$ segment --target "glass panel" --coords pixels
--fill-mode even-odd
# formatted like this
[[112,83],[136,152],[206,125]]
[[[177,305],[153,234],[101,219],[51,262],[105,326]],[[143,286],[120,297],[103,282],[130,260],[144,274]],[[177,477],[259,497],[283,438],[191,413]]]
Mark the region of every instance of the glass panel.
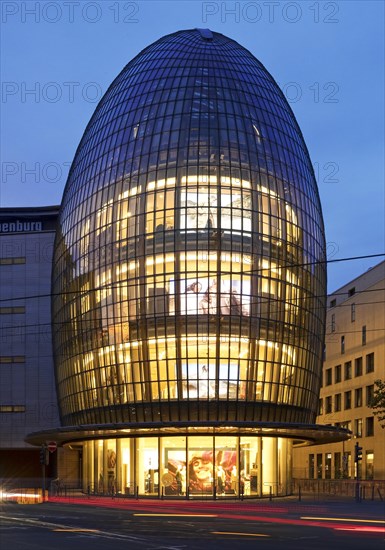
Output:
[[188,473],[188,481],[189,493],[191,496],[198,495],[212,495],[214,486],[214,465],[213,442],[213,437],[202,437],[200,438],[189,438],[188,443],[188,460],[189,464]]
[[239,471],[237,447],[237,437],[215,437],[215,466],[216,488],[216,494],[219,496],[233,494],[238,494],[239,485],[238,484],[238,473]]
[[135,451],[134,453],[135,443],[134,439],[123,439],[120,441],[121,445],[120,450],[121,456],[120,460],[121,464],[121,492],[126,495],[135,495],[134,463],[134,459]]
[[159,468],[158,445],[158,438],[153,437],[151,438],[137,438],[136,443],[137,447],[136,454],[136,482],[138,486],[139,495],[147,495],[158,496],[159,486]]
[[262,440],[260,438],[244,437],[240,437],[240,487],[241,493],[243,492],[245,496],[250,495],[261,495],[261,477],[260,475],[261,467],[260,463],[261,457],[260,449]]
[[161,450],[161,463],[160,467],[161,477],[160,481],[162,486],[161,490],[161,494],[167,495],[178,495],[182,496],[186,495],[187,488],[186,447],[186,437],[172,437],[168,438],[164,437],[160,438]]

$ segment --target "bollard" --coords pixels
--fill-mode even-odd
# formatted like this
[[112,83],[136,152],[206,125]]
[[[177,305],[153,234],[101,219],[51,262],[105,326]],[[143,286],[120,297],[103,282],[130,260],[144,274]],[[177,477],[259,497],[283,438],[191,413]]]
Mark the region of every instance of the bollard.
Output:
[[139,488],[140,487],[136,486],[136,500],[138,500],[139,496]]
[[272,501],[272,486],[270,486],[269,489],[269,501]]
[[301,501],[301,487],[299,484],[298,491],[298,499],[300,503]]
[[162,486],[161,493],[161,498],[163,501],[164,495],[164,486]]

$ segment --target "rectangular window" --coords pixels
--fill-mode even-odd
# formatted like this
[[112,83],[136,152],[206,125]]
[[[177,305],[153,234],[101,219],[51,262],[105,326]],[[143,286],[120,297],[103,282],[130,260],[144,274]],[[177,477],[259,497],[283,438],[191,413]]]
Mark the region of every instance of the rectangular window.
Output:
[[332,411],[332,396],[328,396],[326,397],[325,408],[325,412],[326,414],[330,414]]
[[0,364],[23,363],[25,363],[25,356],[0,356]]
[[374,478],[374,453],[371,449],[370,451],[366,451],[366,463],[365,461],[366,467],[366,473],[365,477],[369,480],[373,480]]
[[309,479],[314,479],[315,469],[315,459],[314,454],[309,454]]
[[363,423],[362,419],[356,419],[354,422],[355,425],[354,430],[354,435],[357,437],[362,437],[362,431]]
[[317,479],[322,479],[322,469],[323,455],[321,454],[317,454]]
[[352,365],[351,361],[349,361],[345,363],[344,368],[344,379],[346,380],[350,380],[352,377]]
[[335,452],[334,455],[334,477],[335,479],[339,479],[342,478],[341,458],[341,453],[339,452]]
[[325,374],[325,385],[327,386],[332,384],[332,368],[328,368],[330,369],[326,369]]
[[362,345],[366,345],[366,340],[367,342],[366,335],[367,331],[366,330],[366,325],[362,326]]
[[0,405],[0,413],[18,413],[25,412],[25,406],[21,405]]
[[344,428],[351,431],[352,429],[351,421],[343,421],[345,422],[341,422],[340,426],[343,428]]
[[367,437],[375,435],[374,434],[374,417],[372,416],[366,418],[366,435]]
[[369,373],[374,372],[374,353],[369,353],[371,354],[366,355],[366,373]]
[[344,354],[345,352],[345,336],[343,336],[345,335],[341,336],[341,354]]
[[24,314],[25,312],[25,306],[17,306],[13,307],[0,307],[0,314]]
[[15,257],[11,258],[0,258],[0,265],[12,265],[25,264],[26,262],[26,258],[24,257]]
[[319,415],[323,415],[324,411],[323,410],[323,398],[320,398],[319,400],[318,413]]
[[362,375],[363,369],[363,362],[362,357],[360,357],[355,359],[355,376],[357,377]]
[[344,393],[344,406],[345,410],[351,409],[351,391],[348,391]]
[[332,454],[330,453],[326,453],[325,456],[325,479],[331,479],[332,460]]
[[331,332],[335,332],[336,328],[335,319],[335,314],[332,314],[331,317]]
[[346,478],[351,478],[352,470],[352,460],[351,453],[349,452],[344,452],[343,457],[343,478],[348,479]]
[[355,389],[355,407],[361,407],[362,405],[362,388],[359,388]]
[[352,305],[351,303],[351,322],[355,322],[356,318],[356,306],[354,302]]
[[336,306],[336,299],[332,299],[330,302],[330,308],[332,308]]
[[337,393],[339,394],[336,394],[334,399],[335,405],[334,409],[336,413],[337,412],[341,411],[341,393]]
[[366,406],[370,406],[372,401],[374,397],[374,385],[369,385],[367,386],[366,387]]
[[337,383],[341,382],[341,365],[337,365],[336,367],[335,365],[335,383]]
[[353,296],[355,293],[355,287],[351,287],[353,288],[349,289],[348,294],[349,297]]

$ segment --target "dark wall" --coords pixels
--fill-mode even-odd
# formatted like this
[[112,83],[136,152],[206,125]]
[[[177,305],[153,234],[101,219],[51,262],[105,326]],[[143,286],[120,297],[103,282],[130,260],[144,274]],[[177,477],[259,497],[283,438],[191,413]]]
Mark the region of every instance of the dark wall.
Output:
[[[39,456],[40,448],[34,449],[20,449],[0,450],[0,480],[12,483],[15,482],[23,481],[27,484],[33,483],[33,480],[41,481],[42,473],[42,467]],[[49,455],[50,464],[46,468],[46,478],[54,478],[56,470],[56,458],[55,453]]]

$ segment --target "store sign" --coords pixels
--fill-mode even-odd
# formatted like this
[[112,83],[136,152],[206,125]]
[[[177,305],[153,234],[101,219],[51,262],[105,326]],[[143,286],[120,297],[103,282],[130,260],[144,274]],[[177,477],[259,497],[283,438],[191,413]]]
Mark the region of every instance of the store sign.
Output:
[[22,221],[16,220],[14,221],[0,222],[0,233],[9,233],[30,232],[39,232],[43,230],[43,221]]

